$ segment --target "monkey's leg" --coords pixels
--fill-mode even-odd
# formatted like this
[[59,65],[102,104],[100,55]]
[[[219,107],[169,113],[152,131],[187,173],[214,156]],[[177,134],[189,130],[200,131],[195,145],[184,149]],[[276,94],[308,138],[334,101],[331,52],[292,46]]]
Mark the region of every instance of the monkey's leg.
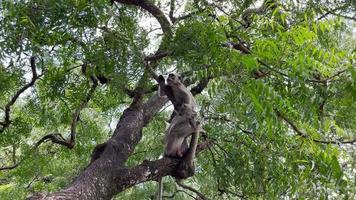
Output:
[[185,137],[183,137],[179,138],[176,142],[176,153],[177,157],[181,157],[179,158],[183,157],[182,145],[183,141],[184,143]]
[[177,132],[173,132],[169,134],[167,139],[168,141],[166,146],[166,150],[165,154],[168,156],[173,157],[183,157],[179,155],[180,147],[184,139],[184,137],[178,137],[178,133]]
[[194,175],[195,171],[194,160],[198,143],[200,126],[199,124],[198,127],[197,131],[192,134],[192,138],[190,143],[190,147],[187,153],[184,158],[179,165],[175,175],[174,173],[174,176],[178,179],[182,179],[190,177]]

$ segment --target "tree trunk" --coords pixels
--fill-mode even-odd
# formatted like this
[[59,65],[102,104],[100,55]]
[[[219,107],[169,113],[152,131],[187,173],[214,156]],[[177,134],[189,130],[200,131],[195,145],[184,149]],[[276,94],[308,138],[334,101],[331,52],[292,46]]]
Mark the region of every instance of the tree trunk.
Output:
[[[79,176],[66,188],[58,192],[46,196],[42,195],[34,196],[28,199],[109,199],[121,191],[139,183],[155,179],[160,176],[166,175],[171,173],[178,161],[174,159],[161,159],[153,162],[145,161],[142,164],[130,169],[125,166],[125,162],[133,152],[135,147],[142,137],[142,129],[153,117],[168,100],[154,95],[145,104],[133,104],[124,111],[117,125],[113,135],[106,143],[97,159],[93,160]],[[164,167],[166,169],[159,169]]]

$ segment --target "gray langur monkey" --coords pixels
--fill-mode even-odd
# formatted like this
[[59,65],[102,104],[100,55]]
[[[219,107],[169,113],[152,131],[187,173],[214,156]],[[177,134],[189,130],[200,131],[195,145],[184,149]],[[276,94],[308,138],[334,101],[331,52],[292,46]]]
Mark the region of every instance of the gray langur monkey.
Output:
[[182,78],[178,74],[172,73],[170,75],[169,73],[167,80],[167,85],[163,76],[161,74],[158,78],[159,87],[158,94],[160,96],[167,96],[172,103],[174,107],[174,111],[171,116],[170,120],[167,122],[171,122],[183,104],[187,104],[191,105],[192,109],[195,111],[197,106],[194,98],[192,94],[185,86],[182,82]]
[[184,153],[188,150],[187,137],[196,132],[202,132],[201,126],[195,120],[197,113],[195,112],[190,104],[183,104],[178,112],[178,114],[174,116],[170,125],[168,128],[165,139],[165,155],[172,157],[183,157]]
[[[192,169],[194,172],[193,165],[193,161],[200,131],[204,132],[199,123],[195,119],[197,115],[196,111],[196,103],[194,98],[192,94],[185,86],[182,82],[182,78],[177,74],[170,73],[168,76],[166,85],[165,80],[162,75],[158,76],[157,80],[159,84],[158,94],[161,98],[161,96],[167,96],[174,106],[174,110],[169,120],[170,124],[167,130],[165,140],[165,156],[173,157],[177,157],[182,158],[186,153],[187,155],[188,162],[184,162],[181,166],[180,169]],[[158,181],[158,186],[157,199],[162,200],[163,188],[162,176]],[[191,141],[191,146],[189,146],[186,138],[193,134]],[[180,171],[182,170],[178,170],[177,174],[181,174]]]

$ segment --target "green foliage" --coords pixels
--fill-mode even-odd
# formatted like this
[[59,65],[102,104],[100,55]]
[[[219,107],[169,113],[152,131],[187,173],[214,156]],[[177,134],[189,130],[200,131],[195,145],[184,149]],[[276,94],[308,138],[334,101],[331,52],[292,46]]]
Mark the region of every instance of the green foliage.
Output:
[[[0,199],[22,199],[36,192],[53,192],[65,187],[86,167],[90,160],[90,155],[95,145],[106,141],[111,135],[122,112],[133,100],[124,92],[135,87],[144,73],[144,55],[149,54],[158,46],[171,54],[159,62],[159,71],[164,74],[174,70],[186,73],[192,80],[213,76],[206,89],[197,98],[200,116],[209,139],[215,144],[199,155],[196,161],[196,175],[184,182],[211,199],[355,199],[355,144],[341,144],[356,137],[356,116],[355,21],[342,18],[342,13],[349,12],[354,14],[355,5],[348,3],[338,6],[341,14],[322,16],[329,11],[322,1],[309,1],[305,4],[295,2],[265,1],[263,13],[252,13],[250,26],[244,25],[243,12],[259,3],[249,0],[213,1],[188,1],[184,13],[194,13],[188,18],[172,25],[173,35],[163,39],[163,44],[159,45],[160,39],[151,36],[152,32],[142,27],[148,15],[136,7],[119,4],[112,6],[105,0],[90,1],[78,0],[20,0],[16,1],[0,1],[0,122],[5,118],[5,107],[18,90],[31,80],[29,57],[35,54],[38,74],[43,74],[30,89],[25,91],[11,108],[11,123],[0,135],[0,167],[20,163],[14,170],[0,171]],[[170,107],[159,112],[143,131],[142,139],[126,164],[132,168],[144,160],[156,160],[163,154],[166,122],[170,115]],[[69,137],[73,114],[86,98],[93,85],[92,75],[103,75],[109,79],[108,84],[100,84],[79,117],[75,147],[70,150],[47,141],[34,149],[35,143],[48,133],[61,133],[65,139]],[[147,182],[128,189],[117,195],[114,199],[149,199],[155,196],[156,182]],[[189,199],[193,192],[184,193],[172,177],[164,177],[164,195],[173,195],[172,199]],[[230,46],[229,42],[237,44],[241,41],[248,42],[251,53],[244,53]],[[168,1],[155,1],[164,7]],[[82,73],[82,65],[87,66],[86,73]],[[148,81],[146,87],[151,87],[153,83]],[[329,140],[338,144],[327,144]]]

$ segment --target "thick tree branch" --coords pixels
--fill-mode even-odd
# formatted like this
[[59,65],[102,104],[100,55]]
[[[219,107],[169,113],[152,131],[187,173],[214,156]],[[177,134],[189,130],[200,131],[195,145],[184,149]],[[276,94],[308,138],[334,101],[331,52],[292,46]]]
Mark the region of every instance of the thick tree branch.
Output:
[[166,35],[170,35],[172,34],[171,25],[169,21],[161,10],[149,0],[113,0],[116,2],[125,4],[130,5],[134,5],[139,7],[147,11],[155,17],[160,24],[163,32]]
[[[121,177],[119,183],[129,187],[133,186],[139,183],[155,180],[159,179],[161,177],[174,174],[177,167],[181,161],[180,159],[176,158],[165,157],[155,161],[145,161],[141,164],[132,168],[127,171],[128,174],[132,174],[130,175],[134,177]],[[208,140],[205,141],[199,144],[196,150],[196,155],[197,155],[206,149],[207,149],[212,145],[213,145],[212,141]],[[132,180],[134,180],[137,182],[132,182]]]
[[11,108],[17,100],[22,93],[26,90],[31,87],[35,84],[36,80],[37,80],[43,75],[38,75],[36,69],[35,58],[33,55],[30,59],[30,65],[32,73],[32,77],[31,81],[19,89],[16,93],[11,99],[5,106],[5,114],[4,121],[2,122],[0,122],[1,127],[0,129],[0,133],[4,131],[4,129],[10,125],[11,123],[10,114]]
[[[156,179],[162,176],[171,175],[177,167],[179,163],[179,159],[174,159],[164,158],[160,160],[151,162],[147,161],[140,165],[130,169],[125,166],[125,162],[134,151],[135,147],[142,138],[142,130],[153,118],[158,111],[167,103],[168,99],[160,97],[156,94],[151,97],[145,102],[140,97],[145,93],[144,82],[147,81],[147,70],[134,91],[140,93],[134,99],[131,105],[125,110],[120,118],[112,137],[106,142],[97,146],[93,152],[91,162],[75,181],[66,188],[53,194],[47,196],[47,200],[53,197],[63,197],[63,199],[109,199],[119,192],[139,183]],[[171,35],[170,23],[159,9],[148,0],[114,0],[117,2],[132,5],[136,5],[152,14],[157,19],[161,26],[166,37]],[[154,56],[153,62],[147,63],[154,70],[157,65],[156,61],[164,57],[159,55],[162,51],[159,49]],[[207,148],[209,142],[204,142],[198,146],[197,152]]]
[[277,116],[284,120],[287,124],[291,126],[291,127],[297,134],[298,135],[304,138],[309,138],[314,142],[326,144],[351,144],[356,143],[356,137],[355,139],[346,141],[341,139],[342,140],[333,141],[329,141],[321,140],[310,138],[310,135],[307,134],[302,131],[289,119],[279,111],[277,110],[275,110]]
[[[131,169],[127,169],[125,163],[128,158],[133,152],[135,147],[142,138],[142,128],[148,124],[162,107],[169,99],[160,97],[156,94],[144,103],[136,104],[131,104],[123,113],[117,125],[112,138],[103,144],[99,145],[93,153],[95,158],[75,181],[68,187],[56,193],[49,195],[48,198],[61,196],[65,196],[68,199],[80,198],[81,194],[85,194],[88,199],[96,199],[100,197],[102,199],[109,199],[117,193],[139,183],[152,180],[156,180],[159,177],[170,175],[176,170],[180,161],[179,159],[164,158],[156,161],[147,161],[142,164]],[[198,145],[196,153],[198,153],[212,145],[212,141],[205,141]]]

